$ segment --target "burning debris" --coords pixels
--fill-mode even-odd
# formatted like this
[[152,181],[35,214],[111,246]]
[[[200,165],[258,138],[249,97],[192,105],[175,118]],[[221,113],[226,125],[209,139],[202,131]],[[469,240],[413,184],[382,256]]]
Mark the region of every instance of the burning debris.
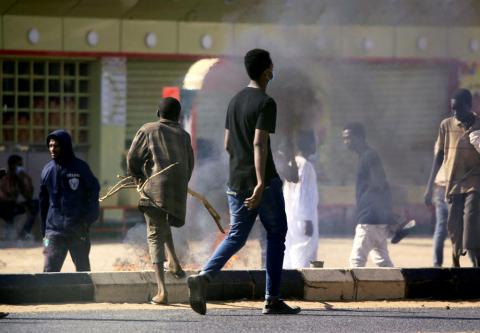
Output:
[[123,257],[116,258],[113,267],[113,271],[130,271],[151,270],[152,267],[148,250],[146,235],[146,225],[142,223],[138,223],[133,227],[129,229],[124,240],[124,244],[127,254]]

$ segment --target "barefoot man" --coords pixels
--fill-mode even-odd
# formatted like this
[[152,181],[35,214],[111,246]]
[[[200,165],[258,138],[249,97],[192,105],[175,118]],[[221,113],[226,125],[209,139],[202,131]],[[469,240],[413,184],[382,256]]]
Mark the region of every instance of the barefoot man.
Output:
[[[144,213],[147,223],[147,234],[150,257],[155,269],[155,274],[158,287],[157,295],[152,298],[151,302],[155,304],[168,304],[168,296],[166,291],[164,274],[165,246],[168,252],[169,270],[175,277],[180,278],[185,276],[175,252],[170,226],[181,227],[185,222],[187,189],[194,165],[193,153],[189,134],[180,127],[179,120],[181,106],[178,100],[169,97],[164,99],[157,112],[160,121],[145,124],[138,131],[133,141],[127,156],[128,171],[138,184],[145,184],[140,192],[139,209]],[[154,175],[172,164],[176,165],[158,175]]]

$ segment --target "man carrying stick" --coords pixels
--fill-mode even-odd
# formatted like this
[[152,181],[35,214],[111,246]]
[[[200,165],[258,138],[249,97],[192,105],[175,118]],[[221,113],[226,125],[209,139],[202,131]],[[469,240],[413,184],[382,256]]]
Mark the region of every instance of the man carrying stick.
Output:
[[[165,259],[165,246],[168,252],[169,262],[169,270],[175,277],[180,278],[185,276],[175,252],[170,226],[179,227],[183,226],[185,222],[187,189],[194,165],[193,151],[189,134],[182,129],[178,123],[180,114],[181,106],[178,100],[168,97],[163,100],[157,112],[160,121],[145,124],[138,131],[133,141],[127,156],[128,171],[138,184],[142,184],[140,192],[139,209],[144,213],[147,223],[147,236],[150,255],[154,267],[158,288],[157,295],[152,298],[151,302],[155,304],[168,304],[168,297],[165,284],[163,263]],[[172,165],[173,166],[164,172],[158,172]]]

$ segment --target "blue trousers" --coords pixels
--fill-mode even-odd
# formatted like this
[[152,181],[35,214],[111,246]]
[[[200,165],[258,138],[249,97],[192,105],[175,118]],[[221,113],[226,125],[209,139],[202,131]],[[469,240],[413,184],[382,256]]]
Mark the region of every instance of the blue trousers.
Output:
[[44,240],[44,272],[60,272],[68,252],[69,251],[77,272],[86,271],[91,271],[90,267],[89,254],[91,245],[88,233],[84,235],[73,235],[67,236],[47,235]]
[[445,187],[436,186],[434,190],[434,196],[433,200],[435,208],[435,218],[436,220],[434,233],[433,238],[433,267],[441,267],[443,263],[444,242],[447,236],[447,228],[448,208],[448,204],[445,198]]
[[217,248],[205,266],[200,274],[205,275],[210,281],[216,275],[232,256],[244,246],[258,214],[262,224],[266,230],[267,236],[266,275],[266,299],[274,299],[280,297],[280,287],[285,246],[284,244],[287,231],[287,221],[285,211],[285,206],[282,188],[282,182],[279,178],[275,178],[271,182],[269,186],[265,188],[260,205],[256,209],[248,210],[244,205],[244,200],[251,195],[251,191],[241,193],[227,190],[230,213],[230,229],[228,235]]

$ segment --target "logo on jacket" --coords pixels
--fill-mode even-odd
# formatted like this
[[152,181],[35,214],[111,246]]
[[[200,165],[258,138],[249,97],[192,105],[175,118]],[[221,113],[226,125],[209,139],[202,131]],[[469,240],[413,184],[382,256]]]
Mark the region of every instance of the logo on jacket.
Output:
[[72,190],[75,191],[78,189],[79,183],[79,178],[70,178],[69,181],[69,185]]

